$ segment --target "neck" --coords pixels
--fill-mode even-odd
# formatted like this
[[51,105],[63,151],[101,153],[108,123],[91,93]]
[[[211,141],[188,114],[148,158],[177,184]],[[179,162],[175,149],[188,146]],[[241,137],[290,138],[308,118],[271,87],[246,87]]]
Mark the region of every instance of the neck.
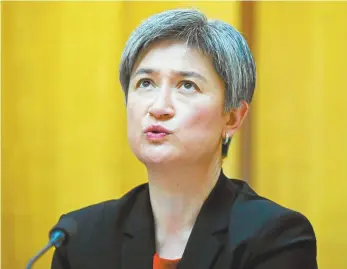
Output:
[[221,162],[220,158],[216,158],[208,163],[203,163],[174,166],[157,165],[159,167],[147,167],[149,183],[150,198],[155,222],[157,238],[160,242],[160,237],[166,238],[171,236],[175,236],[185,234],[189,235],[198,214],[204,202],[214,187],[219,177],[221,170]]

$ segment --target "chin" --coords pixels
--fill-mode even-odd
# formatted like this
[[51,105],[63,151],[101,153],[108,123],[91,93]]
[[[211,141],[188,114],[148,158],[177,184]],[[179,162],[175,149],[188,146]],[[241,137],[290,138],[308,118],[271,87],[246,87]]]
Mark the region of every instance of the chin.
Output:
[[140,161],[146,165],[147,164],[163,164],[168,163],[174,161],[177,157],[175,153],[172,149],[158,146],[160,147],[152,147],[146,148],[148,147],[143,147],[140,151],[136,152],[135,153],[135,154]]
[[163,156],[150,156],[146,155],[148,156],[139,156],[138,159],[145,165],[149,165],[162,164],[169,163],[170,161],[170,159]]

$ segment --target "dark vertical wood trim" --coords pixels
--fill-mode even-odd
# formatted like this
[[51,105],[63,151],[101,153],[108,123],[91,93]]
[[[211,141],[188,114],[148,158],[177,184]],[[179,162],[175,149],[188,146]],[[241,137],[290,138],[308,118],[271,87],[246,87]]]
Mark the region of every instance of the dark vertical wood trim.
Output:
[[[241,129],[241,168],[242,178],[248,182],[252,182],[252,119],[251,108],[245,120]],[[255,46],[254,41],[255,13],[255,8],[256,2],[250,1],[241,1],[240,4],[241,26],[241,34],[245,37],[254,57]]]

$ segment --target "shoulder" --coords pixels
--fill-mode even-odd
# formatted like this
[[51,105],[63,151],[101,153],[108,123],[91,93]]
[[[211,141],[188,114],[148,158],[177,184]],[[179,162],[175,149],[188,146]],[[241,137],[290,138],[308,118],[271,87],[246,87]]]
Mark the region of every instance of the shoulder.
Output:
[[[303,250],[305,254],[305,259],[309,259],[306,264],[314,264],[316,257],[316,240],[313,228],[309,220],[302,214],[294,210],[282,206],[275,202],[258,195],[247,183],[237,180],[231,180],[230,184],[232,184],[236,190],[236,197],[230,214],[229,227],[229,241],[232,248],[234,249],[242,245],[247,245],[248,255],[246,252],[244,258],[251,257],[258,259],[267,258],[271,253],[282,252],[291,259],[302,258],[299,253]],[[306,267],[310,269],[315,267]]]
[[71,218],[75,220],[77,224],[78,233],[85,232],[106,223],[110,223],[114,224],[118,222],[126,212],[125,212],[129,205],[131,205],[136,198],[138,194],[142,192],[146,188],[147,184],[143,184],[136,187],[131,190],[118,199],[104,201],[71,211],[64,214],[60,217],[67,217]]
[[[143,193],[147,188],[147,184],[143,184],[133,189],[120,198],[112,200],[105,201],[74,210],[62,215],[61,218],[72,218],[76,224],[77,232],[70,237],[68,245],[57,248],[54,253],[52,261],[51,268],[92,268],[102,267],[99,263],[99,259],[83,259],[91,255],[98,257],[104,257],[105,248],[109,251],[115,250],[120,242],[122,225],[128,213],[129,209],[138,198],[139,194]],[[116,259],[115,255],[109,255],[109,259]],[[105,264],[108,262],[102,260]],[[90,263],[96,263],[91,265]]]
[[307,218],[302,214],[296,211],[283,206],[277,203],[258,194],[250,187],[248,183],[243,181],[239,180],[232,179],[230,182],[236,190],[236,197],[232,208],[231,215],[233,215],[244,220],[248,219],[253,221],[249,221],[249,228],[255,231],[269,226],[273,222],[279,221],[283,221],[287,219],[292,220],[296,220],[302,223],[302,224],[311,225]]

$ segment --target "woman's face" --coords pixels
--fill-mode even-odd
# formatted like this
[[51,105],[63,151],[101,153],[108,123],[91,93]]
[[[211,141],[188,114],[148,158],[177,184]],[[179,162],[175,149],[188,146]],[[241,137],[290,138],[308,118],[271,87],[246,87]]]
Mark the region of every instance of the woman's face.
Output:
[[213,156],[219,156],[221,149],[221,141],[227,118],[224,114],[224,84],[215,71],[210,59],[193,48],[188,48],[184,43],[176,41],[161,41],[152,45],[140,54],[134,67],[129,86],[127,107],[128,139],[131,147],[137,158],[145,164],[171,163],[176,162],[186,164],[198,161],[202,162],[208,160]]

